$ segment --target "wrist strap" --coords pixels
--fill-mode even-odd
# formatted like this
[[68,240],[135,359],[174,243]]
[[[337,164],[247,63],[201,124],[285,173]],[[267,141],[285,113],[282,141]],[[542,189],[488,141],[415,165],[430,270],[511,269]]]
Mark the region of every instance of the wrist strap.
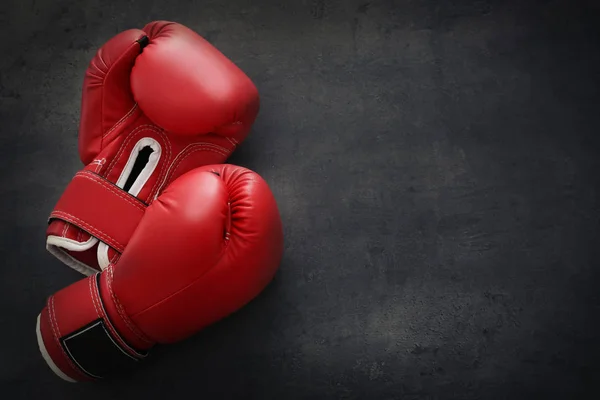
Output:
[[122,253],[144,214],[147,205],[143,202],[92,171],[79,171],[67,187],[50,215],[49,220],[56,219],[64,220],[78,227],[112,247],[118,252]]

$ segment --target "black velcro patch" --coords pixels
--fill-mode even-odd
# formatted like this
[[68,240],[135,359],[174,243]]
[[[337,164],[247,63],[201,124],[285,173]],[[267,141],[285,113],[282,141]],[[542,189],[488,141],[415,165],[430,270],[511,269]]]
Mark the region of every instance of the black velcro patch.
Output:
[[130,368],[139,360],[125,351],[113,338],[106,327],[103,319],[98,319],[68,336],[61,338],[62,345],[73,362],[85,373],[91,377],[98,379],[121,373]]

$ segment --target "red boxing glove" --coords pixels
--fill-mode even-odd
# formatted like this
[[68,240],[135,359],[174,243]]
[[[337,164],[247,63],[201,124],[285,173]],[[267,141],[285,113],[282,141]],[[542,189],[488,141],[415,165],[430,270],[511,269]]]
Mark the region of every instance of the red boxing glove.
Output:
[[53,371],[62,378],[71,381],[92,380],[116,374],[145,357],[149,349],[156,343],[171,343],[184,339],[242,307],[262,291],[271,280],[279,265],[283,250],[282,226],[276,202],[266,182],[254,172],[232,165],[217,165],[197,168],[178,178],[146,209],[117,265],[110,264],[106,269],[71,285],[51,296],[38,318],[37,335],[41,353]]
[[[91,61],[84,80],[79,138],[79,154],[86,167],[75,176],[51,214],[47,235],[47,249],[72,268],[89,275],[118,260],[135,228],[130,222],[140,216],[140,209],[151,203],[164,188],[185,172],[200,166],[223,163],[249,132],[259,110],[259,100],[256,87],[246,75],[219,51],[193,31],[177,23],[160,21],[150,23],[141,30],[134,29],[120,33],[105,44]],[[125,216],[124,222],[114,218],[110,206],[124,196],[128,198],[133,216]]]

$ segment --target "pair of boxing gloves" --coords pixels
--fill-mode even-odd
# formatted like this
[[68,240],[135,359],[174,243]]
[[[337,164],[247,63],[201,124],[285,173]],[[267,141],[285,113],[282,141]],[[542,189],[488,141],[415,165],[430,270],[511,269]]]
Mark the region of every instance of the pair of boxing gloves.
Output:
[[37,321],[37,337],[42,356],[57,375],[68,381],[94,380],[117,374],[142,360],[154,345],[182,340],[241,308],[261,292],[274,276],[282,257],[283,237],[279,212],[274,197],[267,184],[258,174],[241,167],[222,164],[247,135],[258,113],[259,101],[256,87],[237,66],[195,32],[177,23],[159,21],[118,34],[101,48],[90,63],[84,79],[79,137],[79,153],[85,167],[73,177],[51,213],[47,233],[47,249],[66,264],[88,276],[50,296]]

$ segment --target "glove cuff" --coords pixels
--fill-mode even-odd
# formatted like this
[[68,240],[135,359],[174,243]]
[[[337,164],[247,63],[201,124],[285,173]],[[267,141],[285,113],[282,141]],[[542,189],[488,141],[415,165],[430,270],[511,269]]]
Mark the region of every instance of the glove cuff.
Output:
[[124,336],[130,333],[130,329],[136,329],[129,320],[122,320],[123,315],[119,312],[112,315],[114,296],[109,295],[110,299],[104,302],[106,289],[100,287],[102,274],[95,274],[66,288],[49,298],[46,306],[39,315],[36,329],[38,342],[41,354],[52,371],[61,378],[71,382],[101,379],[118,373],[122,373],[147,356],[147,351],[153,343],[147,341],[142,343],[130,336]]

